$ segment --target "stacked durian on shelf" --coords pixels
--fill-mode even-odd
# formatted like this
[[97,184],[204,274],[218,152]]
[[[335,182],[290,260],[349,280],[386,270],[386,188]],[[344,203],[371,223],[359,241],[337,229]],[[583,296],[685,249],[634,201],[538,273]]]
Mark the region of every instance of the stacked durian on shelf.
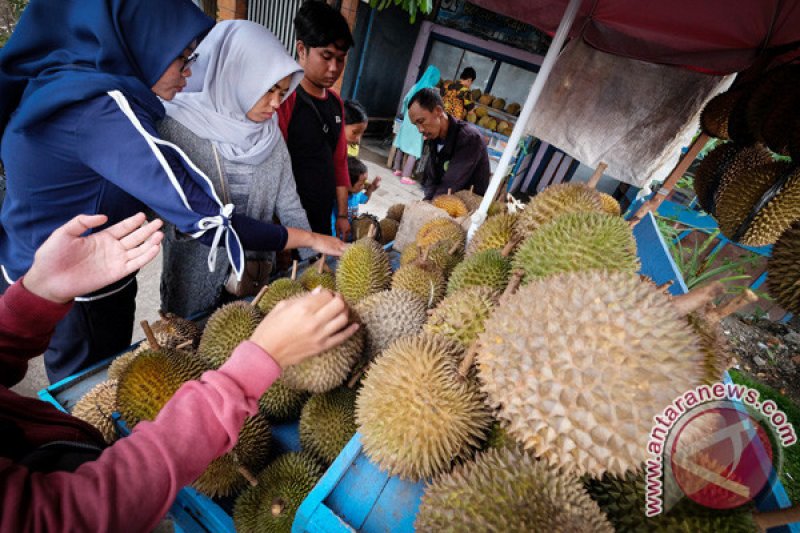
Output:
[[[134,355],[94,397],[116,396],[116,407],[87,398],[96,415],[118,410],[129,424],[152,418],[183,383],[225,363],[237,344],[251,335],[262,316],[280,302],[322,285],[342,294],[360,328],[348,341],[285,371],[260,400],[260,413],[247,422],[233,451],[217,460],[195,486],[214,496],[239,493],[233,520],[241,531],[288,531],[298,506],[357,430],[366,456],[388,474],[427,484],[416,523],[417,530],[596,531],[658,529],[660,522],[620,511],[636,496],[653,417],[683,391],[719,378],[727,360],[718,327],[720,312],[697,295],[674,298],[640,274],[633,234],[614,199],[582,184],[562,184],[545,189],[517,212],[500,202],[468,243],[465,227],[482,198],[466,190],[436,200],[442,215],[421,225],[404,252],[388,251],[376,239],[375,224],[345,251],[334,269],[324,256],[300,274],[275,281],[250,302],[233,302],[212,313],[200,337],[175,343],[152,339],[148,349]],[[668,525],[695,531],[713,531],[723,518],[730,524],[749,524],[749,513],[707,515],[687,506]],[[302,451],[275,456],[269,443],[270,423],[298,419]],[[393,205],[388,215],[400,225],[411,224],[412,209]],[[796,249],[797,235],[792,233],[788,247]]]

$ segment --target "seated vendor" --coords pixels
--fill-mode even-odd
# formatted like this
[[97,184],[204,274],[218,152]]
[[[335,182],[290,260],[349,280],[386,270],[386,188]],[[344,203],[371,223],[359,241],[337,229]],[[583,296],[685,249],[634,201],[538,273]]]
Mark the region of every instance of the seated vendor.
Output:
[[469,123],[457,119],[445,113],[442,100],[437,90],[427,88],[419,91],[411,98],[408,108],[409,118],[422,135],[429,149],[430,154],[424,170],[423,186],[426,200],[445,194],[471,188],[477,194],[483,195],[487,189],[491,175],[486,144],[480,131]]

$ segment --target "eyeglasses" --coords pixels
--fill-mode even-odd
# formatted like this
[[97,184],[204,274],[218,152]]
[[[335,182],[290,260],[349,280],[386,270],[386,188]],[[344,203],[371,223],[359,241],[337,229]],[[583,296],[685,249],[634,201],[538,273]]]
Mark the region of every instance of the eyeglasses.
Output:
[[182,60],[181,73],[186,73],[197,60],[199,56],[198,52],[194,52],[187,57],[182,55],[176,59]]

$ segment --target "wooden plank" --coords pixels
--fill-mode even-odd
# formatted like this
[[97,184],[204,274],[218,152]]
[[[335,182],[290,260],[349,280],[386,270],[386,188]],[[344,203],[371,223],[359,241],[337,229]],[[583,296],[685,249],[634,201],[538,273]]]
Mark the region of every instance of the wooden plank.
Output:
[[337,486],[325,500],[325,504],[336,514],[341,517],[354,529],[360,530],[370,512],[380,496],[389,479],[388,473],[383,472],[362,453],[361,453],[344,473]]
[[394,533],[414,533],[414,523],[425,487],[427,481],[412,482],[403,480],[397,477],[391,477],[360,531],[364,533],[380,533],[390,531]]
[[678,268],[665,245],[663,238],[656,224],[655,219],[652,213],[647,213],[640,223],[635,226],[633,231],[637,246],[637,252],[641,262],[640,273],[650,277],[658,286],[673,280],[669,290],[671,294],[678,295],[689,292]]

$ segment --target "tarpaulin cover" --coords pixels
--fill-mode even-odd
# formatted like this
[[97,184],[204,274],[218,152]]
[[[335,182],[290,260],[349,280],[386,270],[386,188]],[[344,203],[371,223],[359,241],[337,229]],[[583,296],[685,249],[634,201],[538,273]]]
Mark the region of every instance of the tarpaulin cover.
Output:
[[730,84],[732,76],[714,76],[676,67],[649,63],[604,53],[586,45],[580,40],[573,40],[565,48],[556,62],[528,124],[528,131],[537,137],[558,147],[588,166],[595,167],[602,161],[609,165],[604,174],[645,189],[651,181],[663,181],[678,161],[681,147],[688,145],[698,128],[699,113],[707,100]]
[[[583,0],[570,33],[571,37],[579,36],[592,47],[613,54],[655,63],[686,66],[709,72],[725,74],[741,71],[750,66],[765,49],[790,48],[800,40],[800,2],[792,0]],[[556,31],[569,0],[469,0],[474,4],[530,24],[550,34]]]

